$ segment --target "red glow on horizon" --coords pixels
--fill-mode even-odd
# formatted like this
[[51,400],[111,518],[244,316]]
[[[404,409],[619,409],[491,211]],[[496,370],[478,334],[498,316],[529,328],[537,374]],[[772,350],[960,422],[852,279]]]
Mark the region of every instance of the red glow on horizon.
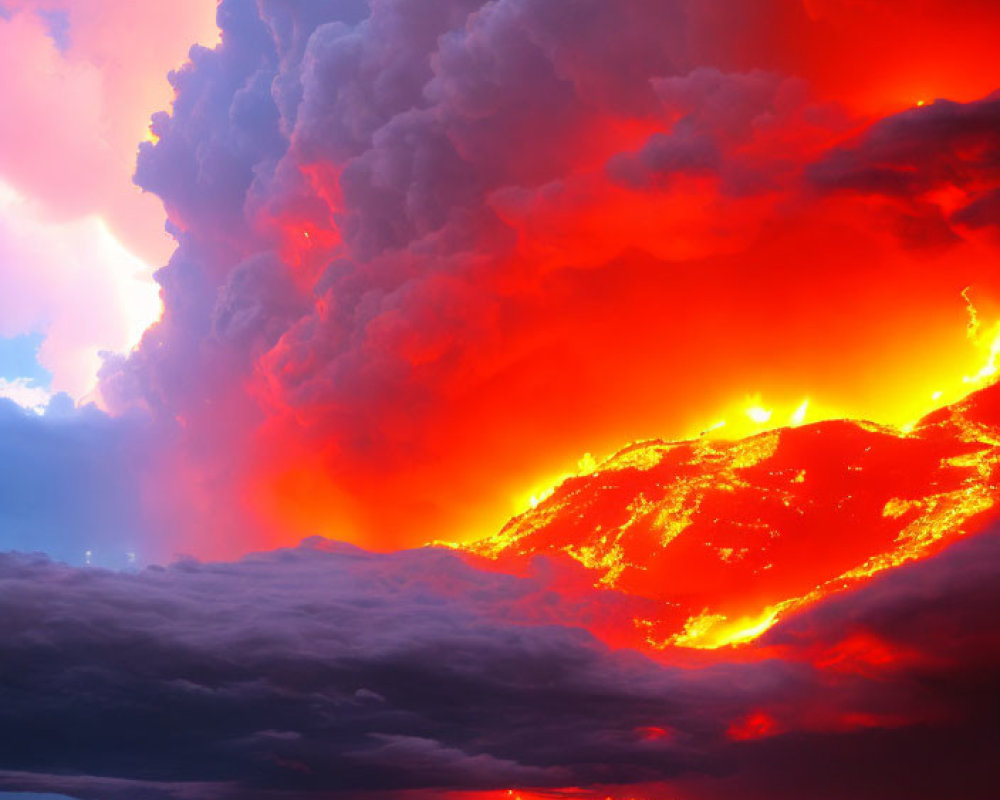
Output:
[[726,736],[733,741],[748,741],[765,738],[779,733],[779,726],[773,716],[763,711],[754,711],[744,717],[731,723],[727,730]]
[[656,726],[647,726],[636,729],[636,732],[640,738],[646,741],[659,741],[673,738],[674,732],[667,728]]
[[865,675],[875,675],[924,661],[925,657],[918,653],[885,642],[863,631],[859,631],[833,645],[813,659],[813,664],[818,668],[835,672]]
[[639,793],[635,787],[622,787],[607,786],[590,788],[572,787],[562,787],[545,790],[541,789],[512,789],[488,791],[458,792],[447,792],[441,796],[446,800],[675,800],[677,795],[667,787],[661,787],[654,790],[655,794]]

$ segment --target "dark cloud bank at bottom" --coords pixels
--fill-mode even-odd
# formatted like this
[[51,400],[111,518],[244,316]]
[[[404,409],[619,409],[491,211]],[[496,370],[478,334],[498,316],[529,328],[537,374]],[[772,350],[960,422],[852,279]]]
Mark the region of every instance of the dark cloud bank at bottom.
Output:
[[[428,549],[381,555],[319,541],[230,563],[182,562],[133,574],[73,568],[19,553],[0,557],[0,791],[57,792],[88,800],[229,800],[440,796],[443,790],[672,782],[684,798],[995,798],[1000,637],[995,620],[1000,604],[1000,536],[994,530],[958,544],[936,558],[898,570],[775,627],[766,643],[792,655],[861,630],[905,650],[930,654],[887,671],[830,673],[794,656],[692,668],[664,667],[630,651],[610,651],[582,629],[556,624],[561,600],[545,586],[544,570],[525,578],[482,572],[450,552]],[[732,721],[758,708],[807,708],[820,704],[894,714],[910,723],[822,733],[792,729],[758,741],[734,741],[725,734]],[[641,735],[652,725],[672,732],[660,738]],[[529,608],[536,624],[519,624]]]

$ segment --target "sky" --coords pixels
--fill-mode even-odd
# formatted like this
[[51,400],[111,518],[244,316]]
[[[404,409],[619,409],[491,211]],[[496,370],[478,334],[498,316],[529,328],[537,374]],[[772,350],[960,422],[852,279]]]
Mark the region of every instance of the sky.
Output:
[[[0,789],[94,798],[311,798],[333,791],[349,797],[569,797],[714,798],[987,796],[984,780],[997,639],[984,611],[995,598],[998,410],[993,383],[1000,356],[1000,7],[986,0],[566,0],[173,0],[0,0],[0,430],[0,647],[19,680],[3,686]],[[927,763],[905,778],[903,752],[961,756],[963,775]],[[848,758],[858,768],[819,781],[805,768]]]

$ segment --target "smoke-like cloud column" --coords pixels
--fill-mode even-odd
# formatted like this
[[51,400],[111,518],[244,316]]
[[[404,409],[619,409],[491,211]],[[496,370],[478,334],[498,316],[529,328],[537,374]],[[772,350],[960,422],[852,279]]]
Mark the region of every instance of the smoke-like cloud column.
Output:
[[[762,391],[797,404],[808,391],[841,409],[902,421],[922,410],[939,382],[958,380],[954,359],[928,371],[928,356],[962,348],[964,286],[995,290],[996,279],[976,254],[996,250],[987,230],[995,182],[988,119],[993,102],[937,103],[904,111],[868,129],[847,83],[834,85],[786,43],[783,64],[748,33],[744,48],[717,49],[735,36],[712,5],[644,2],[556,4],[529,0],[290,3],[226,0],[219,7],[220,46],[193,50],[191,63],[171,78],[178,94],[172,112],[153,118],[157,142],[141,146],[136,181],[163,198],[179,248],[159,274],[166,311],[133,357],[106,366],[101,391],[114,409],[143,405],[176,430],[161,485],[173,486],[193,512],[176,518],[205,552],[229,553],[318,533],[382,546],[481,535],[499,526],[531,483],[570,467],[586,450],[608,453],[632,438],[685,433],[741,394]],[[875,205],[863,163],[920,160],[919,129],[941,134],[938,160]],[[785,24],[804,31],[821,24],[791,4],[775,3]],[[928,7],[916,20],[929,31],[942,12]],[[985,147],[979,160],[965,158],[968,146]]]

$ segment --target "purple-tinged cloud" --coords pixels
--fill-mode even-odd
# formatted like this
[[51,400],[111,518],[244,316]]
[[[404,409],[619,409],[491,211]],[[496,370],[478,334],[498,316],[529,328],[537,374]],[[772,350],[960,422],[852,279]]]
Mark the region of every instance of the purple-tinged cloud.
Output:
[[[955,786],[970,800],[990,797],[992,716],[999,701],[992,680],[1000,655],[992,617],[998,601],[995,580],[1000,539],[986,533],[934,559],[900,570],[776,627],[765,645],[786,648],[786,657],[681,668],[658,665],[631,651],[609,651],[583,630],[558,624],[560,601],[543,580],[480,572],[449,551],[426,550],[377,555],[341,545],[315,544],[224,563],[183,562],[134,574],[68,568],[39,557],[5,556],[0,559],[0,738],[0,786],[11,789],[58,791],[89,800],[121,797],[299,799],[424,789],[483,789],[679,781],[694,798],[724,796],[719,787],[739,787],[739,797],[795,798],[807,782],[814,797],[912,797],[913,781]],[[835,667],[812,656],[814,644],[828,645],[859,629],[896,647],[911,646],[927,656],[868,671]],[[764,708],[778,726],[761,739],[733,735],[734,722]],[[850,711],[852,724],[826,728],[815,721]],[[915,746],[923,756],[916,764],[905,754]]]

